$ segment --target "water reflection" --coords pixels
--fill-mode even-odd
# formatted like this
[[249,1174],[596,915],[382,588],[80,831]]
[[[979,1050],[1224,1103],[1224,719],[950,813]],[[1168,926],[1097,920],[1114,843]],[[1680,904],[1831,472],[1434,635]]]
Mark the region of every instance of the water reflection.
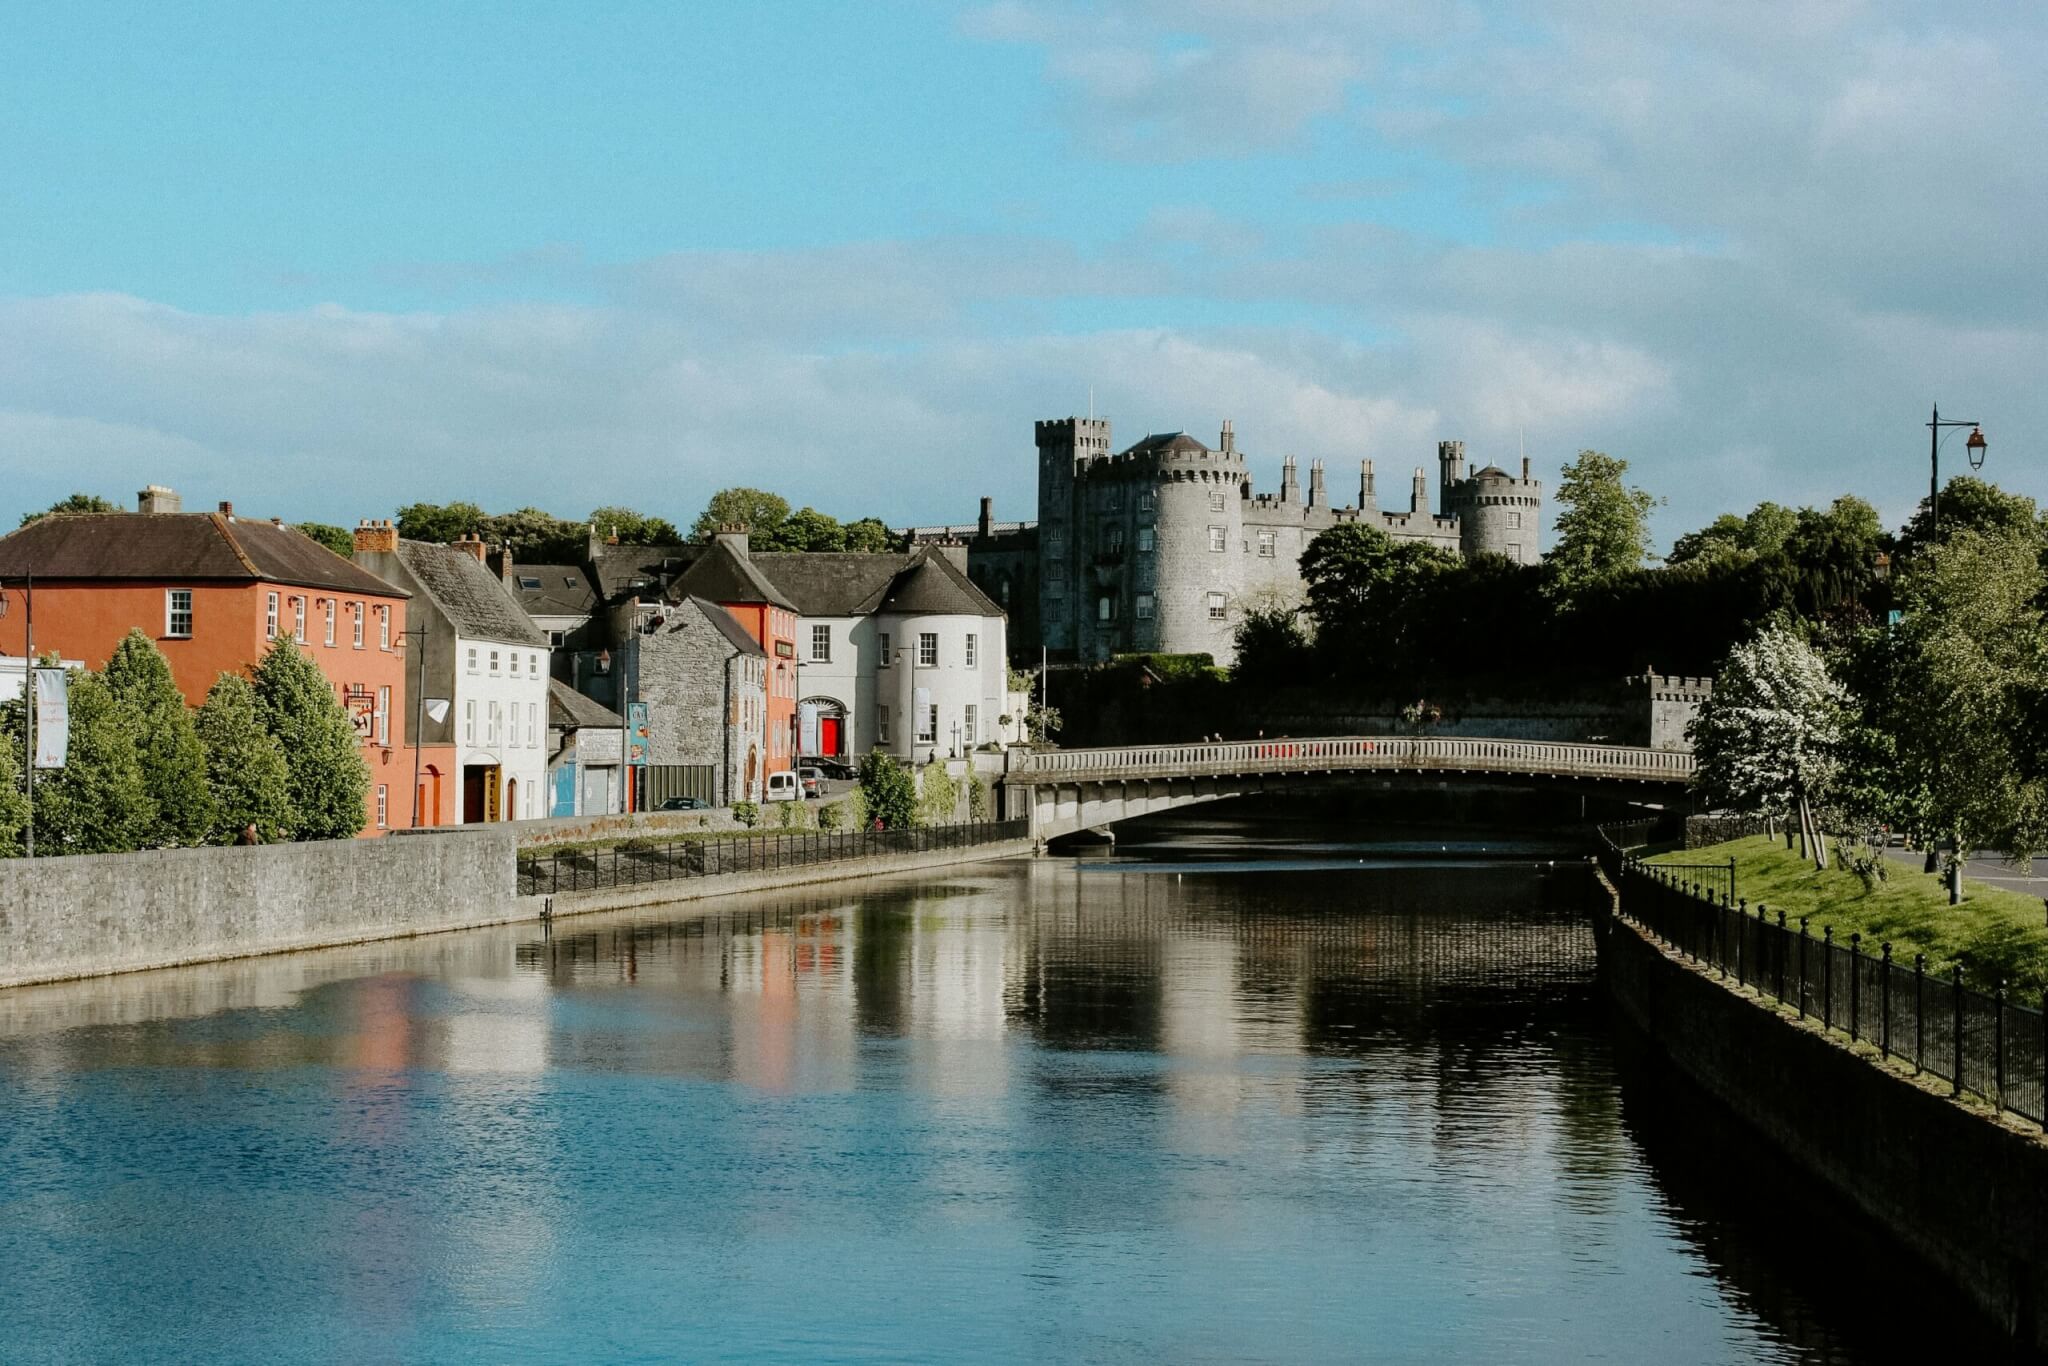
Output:
[[[1749,1208],[1698,1180],[1685,1099],[1620,1076],[1595,980],[1584,874],[1541,843],[1450,850],[1411,838],[1390,859],[1332,833],[1290,844],[1266,830],[1205,821],[1110,858],[982,866],[937,877],[735,902],[721,914],[590,919],[0,995],[0,1254],[23,1312],[9,1361],[73,1357],[930,1359],[1863,1360],[1880,1355],[1801,1258],[1774,1260]],[[1768,1162],[1742,1135],[1715,1134],[1716,1161]]]

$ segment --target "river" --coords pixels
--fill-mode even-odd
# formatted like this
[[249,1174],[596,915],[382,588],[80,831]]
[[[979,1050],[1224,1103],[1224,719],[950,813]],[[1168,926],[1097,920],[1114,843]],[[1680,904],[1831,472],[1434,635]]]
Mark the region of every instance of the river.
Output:
[[1389,842],[1239,816],[1184,814],[1111,853],[971,866],[933,875],[652,911],[0,993],[0,1361],[966,1361],[1869,1362],[1912,1346],[1927,1318],[1925,1360],[1974,1351],[1949,1308],[1914,1289],[1915,1315],[1887,1307],[1869,1277],[1901,1269],[1762,1150],[1617,1040],[1596,981],[1587,872],[1554,843],[1413,832]]

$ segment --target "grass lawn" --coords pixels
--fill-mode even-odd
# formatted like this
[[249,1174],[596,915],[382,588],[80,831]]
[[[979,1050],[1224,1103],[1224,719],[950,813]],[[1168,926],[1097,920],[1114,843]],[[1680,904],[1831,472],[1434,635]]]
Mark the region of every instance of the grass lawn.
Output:
[[1910,966],[1914,953],[1925,953],[1930,971],[1960,962],[1968,979],[1986,990],[1999,977],[2026,1003],[2037,1004],[2048,983],[2048,932],[2041,900],[1965,879],[1965,904],[1951,908],[1936,877],[1890,864],[1887,879],[1867,891],[1861,880],[1832,861],[1829,870],[1820,873],[1779,839],[1759,836],[1691,850],[1672,851],[1649,858],[1650,863],[1711,863],[1737,860],[1737,892],[1753,910],[1762,902],[1773,914],[1783,909],[1790,925],[1807,916],[1814,937],[1832,925],[1837,943],[1845,943],[1851,933],[1861,933],[1864,951],[1876,955],[1884,942],[1892,943],[1894,959]]

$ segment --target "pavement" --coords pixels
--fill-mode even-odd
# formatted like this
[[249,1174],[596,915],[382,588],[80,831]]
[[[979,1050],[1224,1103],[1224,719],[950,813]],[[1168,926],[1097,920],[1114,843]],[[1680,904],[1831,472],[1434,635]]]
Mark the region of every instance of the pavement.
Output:
[[[2015,892],[2048,898],[2048,860],[2037,861],[2033,874],[2023,873],[2004,856],[1994,851],[1978,851],[1964,862],[1964,877]],[[1886,855],[1894,864],[1907,867],[1917,874],[1924,867],[1925,855],[1921,851],[1892,847],[1885,850]]]

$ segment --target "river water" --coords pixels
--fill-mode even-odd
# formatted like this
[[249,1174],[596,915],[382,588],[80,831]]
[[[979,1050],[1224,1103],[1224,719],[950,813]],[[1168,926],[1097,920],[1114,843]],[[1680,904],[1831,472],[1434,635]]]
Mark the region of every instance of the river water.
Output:
[[[1420,837],[1372,845],[1335,830],[1281,838],[1253,818],[1183,816],[1112,855],[1002,863],[688,909],[504,929],[0,994],[0,1361],[579,1361],[584,1360],[1857,1362],[1886,1359],[1918,1332],[1883,1303],[1884,1254],[1841,1261],[1867,1234],[1806,1200],[1770,1155],[1617,1041],[1597,987],[1585,870],[1541,842]],[[1975,1350],[1916,1284],[1913,1297],[1941,1326],[1924,1360]]]

